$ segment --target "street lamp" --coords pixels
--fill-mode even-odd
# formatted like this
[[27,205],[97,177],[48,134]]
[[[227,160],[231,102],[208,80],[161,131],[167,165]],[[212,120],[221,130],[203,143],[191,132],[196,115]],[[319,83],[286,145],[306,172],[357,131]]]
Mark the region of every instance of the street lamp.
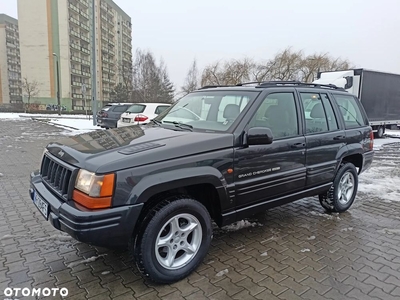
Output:
[[62,116],[61,115],[61,111],[60,94],[60,89],[59,72],[59,59],[56,53],[53,53],[53,57],[54,55],[57,59],[56,63],[57,75],[57,93],[58,109],[58,115]]

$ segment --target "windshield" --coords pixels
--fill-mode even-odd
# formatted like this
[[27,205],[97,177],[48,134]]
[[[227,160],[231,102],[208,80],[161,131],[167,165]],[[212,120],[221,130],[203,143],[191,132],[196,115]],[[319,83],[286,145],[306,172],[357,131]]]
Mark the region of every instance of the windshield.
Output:
[[245,108],[245,107],[259,95],[259,91],[202,91],[189,94],[180,99],[172,106],[154,119],[164,124],[179,123],[189,125],[195,129],[199,129],[215,131],[227,131]]
[[126,110],[126,112],[131,113],[142,113],[145,109],[145,105],[137,104],[135,104],[131,106]]

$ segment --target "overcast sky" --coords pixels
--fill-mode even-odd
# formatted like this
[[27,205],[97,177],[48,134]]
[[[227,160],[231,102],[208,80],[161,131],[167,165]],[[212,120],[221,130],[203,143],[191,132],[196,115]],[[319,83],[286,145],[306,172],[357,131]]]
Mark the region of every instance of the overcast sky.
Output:
[[[154,0],[150,1],[114,0],[121,8],[131,16],[133,25],[133,48],[150,49],[158,59],[162,56],[168,67],[170,77],[177,87],[181,86],[192,60],[196,58],[200,68],[211,62],[222,59],[239,58],[246,56],[259,60],[271,58],[275,53],[289,46],[297,50],[303,50],[306,54],[328,52],[333,56],[349,59],[355,66],[391,72],[400,73],[400,17],[400,0],[324,0],[283,0],[279,1],[263,0],[252,1],[220,0],[185,1],[181,0]],[[17,0],[0,0],[0,11],[17,18]]]

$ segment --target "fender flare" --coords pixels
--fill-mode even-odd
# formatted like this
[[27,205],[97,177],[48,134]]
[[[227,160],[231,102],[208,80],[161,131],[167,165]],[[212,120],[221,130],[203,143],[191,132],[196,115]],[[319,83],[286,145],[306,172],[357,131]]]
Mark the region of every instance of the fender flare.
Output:
[[227,184],[225,179],[219,170],[208,166],[204,166],[202,167],[194,167],[168,171],[165,172],[152,174],[145,177],[133,188],[129,196],[128,203],[126,204],[139,204],[147,202],[148,199],[157,194],[163,192],[173,189],[198,184],[211,184],[216,188],[220,201],[219,206],[221,202],[228,200]]

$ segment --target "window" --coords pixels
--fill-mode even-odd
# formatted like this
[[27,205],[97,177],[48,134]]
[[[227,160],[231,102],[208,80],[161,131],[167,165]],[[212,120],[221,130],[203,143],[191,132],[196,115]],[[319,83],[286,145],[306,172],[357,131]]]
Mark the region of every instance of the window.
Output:
[[360,109],[359,104],[357,99],[350,95],[340,95],[336,94],[334,97],[342,115],[347,129],[352,128],[356,128],[362,126],[368,125]]
[[338,125],[330,102],[327,94],[321,94],[323,95],[312,93],[301,93],[301,99],[304,110],[305,115],[306,127],[306,133],[315,133],[322,132],[333,131],[338,129]]
[[155,115],[156,113],[157,115],[161,113],[168,108],[170,107],[168,106],[157,106],[155,111]]
[[117,112],[124,112],[130,107],[126,105],[120,105],[122,106],[118,106],[114,107],[114,110],[112,111]]
[[293,93],[274,93],[269,95],[265,98],[250,122],[250,127],[267,127],[271,130],[275,139],[297,136],[298,134],[298,123],[295,100]]
[[144,105],[139,104],[135,104],[131,106],[126,110],[126,112],[135,113],[142,113],[145,109],[146,106]]
[[176,102],[162,113],[158,115],[155,119],[167,124],[177,122],[191,125],[195,130],[216,131],[228,131],[249,103],[255,99],[261,92],[260,90],[248,91],[234,91],[208,90],[204,90],[188,94]]

